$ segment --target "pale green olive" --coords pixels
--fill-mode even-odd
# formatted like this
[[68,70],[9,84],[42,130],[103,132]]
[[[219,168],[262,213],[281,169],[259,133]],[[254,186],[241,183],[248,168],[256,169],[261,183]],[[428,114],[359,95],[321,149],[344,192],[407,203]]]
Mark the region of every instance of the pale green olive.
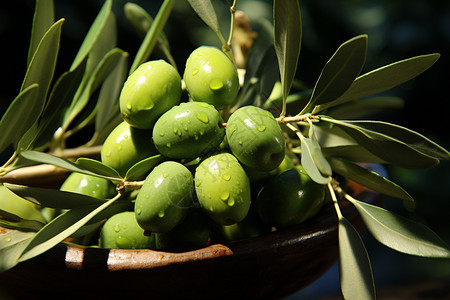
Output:
[[120,96],[120,109],[123,119],[134,127],[144,129],[151,129],[156,121],[162,114],[173,106],[179,103],[181,96],[181,78],[176,69],[165,61],[161,60],[155,60],[140,65],[128,78],[124,84]]

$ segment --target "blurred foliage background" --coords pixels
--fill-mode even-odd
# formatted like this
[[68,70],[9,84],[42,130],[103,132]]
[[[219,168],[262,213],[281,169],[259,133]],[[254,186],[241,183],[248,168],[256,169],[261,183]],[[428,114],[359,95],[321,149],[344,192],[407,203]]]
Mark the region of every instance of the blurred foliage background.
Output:
[[[303,25],[303,39],[298,71],[296,76],[306,84],[313,86],[323,66],[341,43],[354,36],[365,33],[369,36],[368,55],[363,73],[396,61],[418,55],[439,52],[442,56],[434,66],[420,76],[386,93],[401,97],[405,100],[404,108],[393,111],[387,111],[373,117],[408,127],[425,135],[450,150],[450,136],[448,132],[449,95],[450,39],[450,1],[440,0],[429,1],[415,0],[404,1],[374,0],[300,0]],[[391,179],[406,189],[416,200],[416,210],[412,211],[395,199],[386,199],[387,208],[411,218],[416,219],[433,229],[450,244],[450,162],[444,162],[434,168],[420,171],[389,168]],[[3,113],[19,91],[25,72],[26,61],[34,4],[32,0],[11,1],[0,9],[0,23],[2,74],[2,87],[0,91],[0,112]],[[363,235],[371,259],[377,287],[436,278],[450,278],[450,260],[426,259],[403,255],[378,244],[369,235]],[[57,71],[57,76],[68,69],[80,46],[83,38],[103,3],[102,0],[87,0],[69,1],[55,0],[55,19],[65,18]],[[184,0],[178,0],[165,30],[179,70],[183,72],[185,61],[191,51],[201,44],[220,45],[214,33],[205,26]],[[118,47],[130,53],[130,64],[140,44],[140,38],[134,34],[123,13],[124,0],[114,0],[113,10],[116,14],[119,33]],[[304,296],[310,299],[324,295],[339,293],[338,271],[336,266],[317,282],[293,297]],[[258,27],[257,22],[260,18],[272,19],[271,0],[239,0],[236,8],[246,12],[256,31]],[[224,0],[213,0],[219,19],[223,24],[223,34],[227,35],[229,20],[228,3]],[[162,1],[133,1],[147,10],[154,17]]]

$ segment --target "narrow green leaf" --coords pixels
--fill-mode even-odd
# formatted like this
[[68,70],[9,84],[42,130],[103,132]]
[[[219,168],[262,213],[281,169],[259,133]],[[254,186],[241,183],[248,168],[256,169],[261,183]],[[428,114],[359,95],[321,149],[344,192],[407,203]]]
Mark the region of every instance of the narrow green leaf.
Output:
[[99,13],[91,26],[77,54],[71,66],[70,71],[74,70],[85,58],[91,50],[96,41],[97,40],[107,21],[111,12],[112,0],[106,0],[101,9]]
[[282,114],[285,115],[285,101],[290,91],[297,68],[301,45],[302,33],[302,26],[300,9],[298,0],[274,0],[273,12],[274,34],[274,46],[276,51],[280,73],[281,83],[282,84],[283,104]]
[[107,125],[115,116],[119,115],[119,103],[118,99],[120,94],[121,89],[126,78],[128,67],[127,59],[128,57],[128,53],[124,52],[117,63],[116,67],[111,72],[104,81],[100,90],[99,96],[97,101],[95,121],[95,129],[97,133],[104,130]]
[[24,219],[18,216],[2,210],[0,208],[0,226],[7,228],[25,231],[37,231],[41,229],[44,225],[45,223],[34,220],[30,220]]
[[375,289],[371,265],[366,249],[358,233],[351,223],[346,218],[341,218],[339,221],[339,264],[340,272],[341,290],[345,299],[375,299]]
[[24,79],[21,87],[21,91],[33,84],[38,84],[40,87],[38,99],[46,98],[48,89],[52,80],[56,64],[57,57],[59,49],[61,29],[64,19],[61,19],[52,25],[42,38],[30,62]]
[[450,248],[439,236],[426,226],[420,223],[408,219],[382,208],[359,201],[355,199],[351,199],[352,204],[354,204],[371,234],[381,243],[391,248],[400,252],[418,256],[429,257],[435,257],[450,258]]
[[76,164],[87,170],[89,170],[97,174],[100,174],[108,177],[119,178],[120,178],[120,176],[117,171],[110,167],[97,160],[92,159],[88,158],[78,158],[76,162]]
[[344,146],[325,147],[327,148],[322,147],[323,154],[327,157],[332,157],[343,158],[350,161],[354,162],[375,163],[385,164],[386,162],[377,156],[376,156],[370,152],[365,148],[359,145],[342,145]]
[[210,0],[188,0],[189,4],[206,25],[212,29],[218,36],[222,36],[220,31],[219,24],[216,13],[212,4]]
[[411,79],[419,75],[430,67],[437,61],[441,54],[434,53],[434,54],[423,55],[414,57],[396,62],[371,71],[358,77],[352,84],[348,90],[338,98],[331,102],[321,105],[320,110],[321,110],[353,100],[358,99],[386,91]]
[[329,163],[323,154],[314,130],[315,127],[311,121],[309,123],[309,132],[308,136],[311,141],[312,151],[312,155],[316,165],[320,172],[324,175],[330,176],[332,175],[332,171],[331,167]]
[[38,162],[46,164],[50,164],[56,166],[66,169],[70,171],[98,177],[103,178],[110,180],[114,182],[119,182],[123,179],[117,177],[113,177],[107,176],[93,172],[82,167],[68,160],[49,154],[37,151],[25,151],[20,154],[27,159]]
[[[150,27],[153,22],[153,18],[141,7],[137,4],[128,2],[124,5],[124,9],[125,15],[127,19],[132,26],[139,37],[144,38]],[[158,37],[155,47],[164,54],[165,58],[176,68],[176,63],[174,59],[171,54],[170,49],[169,42],[164,32],[161,32]]]
[[0,187],[0,210],[11,214],[12,219],[8,219],[11,221],[14,221],[14,215],[17,222],[21,220],[19,219],[36,221],[42,223],[46,223],[40,212],[40,207],[18,196],[12,192],[2,184]]
[[308,175],[316,182],[320,184],[327,184],[329,181],[329,175],[323,174],[320,170],[316,162],[316,158],[320,155],[316,152],[321,150],[317,150],[317,145],[310,138],[302,137],[300,138],[301,144],[301,148],[302,152],[301,159],[301,163]]
[[38,98],[38,92],[39,88],[38,84],[34,84],[21,91],[21,92],[10,105],[0,121],[0,153],[4,151],[8,146],[12,144],[16,147],[20,139],[38,118],[43,108],[45,99],[43,98]]
[[55,246],[74,233],[83,226],[95,216],[115,202],[118,198],[114,198],[100,205],[96,205],[82,206],[71,209],[58,216],[41,229],[33,238],[22,253],[22,254],[18,262],[27,260],[45,252]]
[[126,180],[131,181],[140,180],[144,179],[147,174],[157,165],[165,160],[166,158],[159,154],[154,156],[153,156],[143,160],[137,163],[130,168],[127,172],[125,176]]
[[403,188],[384,177],[372,171],[358,165],[350,162],[343,159],[337,158],[329,158],[329,161],[332,167],[333,171],[364,186],[368,188],[386,195],[409,201],[414,201],[413,199]]
[[174,4],[174,0],[164,0],[155,18],[138,51],[130,69],[129,74],[130,74],[136,70],[138,66],[142,64],[148,58],[152,51],[158,40],[159,35],[162,31],[167,21],[172,10]]
[[[406,168],[425,168],[434,166],[439,163],[439,158],[444,158],[446,153],[442,148],[424,137],[408,129],[387,123],[374,121],[344,121],[323,117],[321,120],[335,124],[343,130],[357,142],[371,152],[387,162],[396,165]],[[375,131],[382,128],[382,132]]]
[[37,48],[40,41],[45,34],[55,21],[54,18],[54,5],[53,0],[37,0],[35,4],[35,9],[33,18],[32,29],[29,48],[28,53],[27,66],[29,65],[34,54]]
[[81,206],[92,205],[99,205],[105,202],[105,200],[100,199],[77,193],[75,193],[53,189],[30,187],[21,185],[9,184],[5,184],[5,186],[18,196],[23,198],[35,204],[45,207],[67,209]]
[[24,232],[17,230],[13,230],[0,235],[0,273],[12,268],[18,263],[18,259],[20,255],[25,248],[31,240],[35,234],[34,232]]
[[380,96],[378,97],[372,97],[368,99],[361,100],[357,100],[337,106],[332,108],[327,111],[327,115],[331,116],[336,119],[363,119],[373,115],[387,111],[391,111],[395,109],[399,109],[404,107],[404,101],[402,98],[389,96]]
[[355,79],[360,73],[365,62],[367,49],[367,35],[360,35],[349,40],[342,44],[336,51],[330,59],[325,65],[317,81],[309,104],[301,111],[304,112],[315,105],[323,104],[334,100],[343,94],[351,85]]

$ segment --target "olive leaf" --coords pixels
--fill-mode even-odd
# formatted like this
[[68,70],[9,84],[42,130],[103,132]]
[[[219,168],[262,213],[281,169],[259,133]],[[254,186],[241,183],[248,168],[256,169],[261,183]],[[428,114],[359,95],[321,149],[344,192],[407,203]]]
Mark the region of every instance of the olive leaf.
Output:
[[123,180],[119,177],[104,176],[106,175],[96,173],[72,162],[68,160],[49,154],[43,152],[35,151],[25,151],[20,154],[27,159],[41,163],[49,164],[66,169],[70,171],[98,177],[103,178],[110,180],[115,182]]
[[[137,34],[141,37],[145,37],[145,36],[153,22],[153,18],[140,6],[134,3],[128,3],[124,4],[124,12],[127,19],[134,29]],[[177,69],[175,60],[172,56],[170,50],[169,42],[164,32],[160,32],[157,42],[155,47],[162,52],[165,57],[175,69],[176,67]]]
[[70,68],[70,71],[73,71],[85,58],[90,52],[95,43],[102,31],[109,17],[111,10],[112,0],[106,0],[84,39],[82,44]]
[[344,130],[350,136],[362,146],[366,148],[371,152],[389,163],[407,168],[422,168],[431,167],[439,163],[439,159],[449,159],[449,153],[443,148],[422,135],[404,127],[380,121],[349,121],[337,120],[326,117],[321,117],[321,120],[332,123]]
[[76,160],[76,164],[81,167],[87,170],[89,170],[97,174],[99,174],[103,175],[107,177],[115,178],[119,178],[121,177],[118,172],[114,169],[106,165],[99,161],[93,159],[80,157]]
[[432,66],[439,58],[441,54],[434,53],[432,54],[418,56],[403,60],[387,65],[364,74],[355,79],[355,80],[347,91],[338,98],[333,101],[323,104],[313,111],[316,113],[330,107],[342,104],[352,100],[358,99],[382,92],[388,90],[409,80],[417,76]]
[[18,263],[18,259],[23,251],[31,240],[35,234],[34,232],[25,232],[17,230],[12,230],[7,232],[0,235],[0,273],[7,270],[12,268]]
[[[20,139],[31,126],[38,118],[44,105],[44,98],[38,98],[38,91],[39,87],[38,84],[33,84],[22,90],[10,105],[0,121],[0,153],[4,151],[9,145],[13,144],[16,149],[18,144]],[[19,118],[16,116],[22,116]]]
[[119,198],[114,198],[107,201],[100,205],[90,205],[73,208],[63,213],[48,223],[40,230],[36,234],[25,248],[20,257],[19,262],[32,258],[47,251],[73,234],[99,213],[114,203]]
[[0,209],[0,226],[4,227],[5,228],[10,228],[18,230],[27,231],[37,231],[43,227],[44,226],[44,222],[40,222],[35,220],[31,220],[25,219],[4,210]]
[[174,4],[174,0],[164,0],[163,4],[162,4],[143,41],[139,48],[131,67],[129,71],[129,74],[133,73],[138,67],[140,65],[148,58],[156,44],[158,40],[159,36],[163,29],[167,21],[172,10]]
[[387,111],[391,111],[395,109],[399,109],[404,107],[404,101],[402,98],[391,96],[379,96],[361,100],[357,100],[334,107],[330,108],[327,112],[327,115],[332,117],[336,119],[360,119],[379,113]]
[[[117,65],[125,55],[125,58],[128,54],[122,50],[117,48],[114,48],[108,52],[98,64],[88,81],[80,96],[75,98],[71,105],[69,109],[69,113],[65,117],[63,123],[63,128],[67,128],[67,127],[80,113],[84,109],[88,103],[91,96],[99,87],[105,79]],[[78,121],[81,123],[84,119]]]
[[221,41],[224,41],[223,35],[221,34],[219,24],[216,13],[212,4],[211,0],[188,0],[189,4],[196,13],[203,21],[204,23],[214,31]]
[[9,184],[4,185],[15,194],[20,197],[40,206],[53,208],[68,209],[81,206],[92,205],[97,205],[101,204],[105,202],[105,200],[100,199],[77,193],[70,192],[53,189],[30,187],[21,185]]
[[340,274],[341,290],[345,299],[375,299],[375,290],[371,264],[366,250],[360,236],[357,231],[349,221],[342,216],[339,220],[338,230],[339,232],[339,266]]
[[42,38],[54,22],[54,4],[52,0],[36,0],[35,4],[35,8],[32,25],[32,30],[29,47],[28,54],[27,62],[27,66],[29,65],[35,52],[38,47],[38,45]]
[[367,169],[344,159],[332,157],[328,159],[334,172],[338,173],[348,179],[350,179],[368,188],[386,195],[398,198],[403,200],[414,201],[412,197],[402,188],[398,185],[389,180],[373,171]]
[[320,146],[317,141],[314,137],[314,134],[311,135],[312,130],[310,125],[310,137],[304,137],[303,135],[299,135],[301,146],[302,155],[301,156],[301,164],[311,179],[320,184],[325,184],[329,182],[329,177],[331,174],[331,168],[327,161],[323,156]]
[[142,179],[157,165],[165,160],[166,158],[159,154],[154,156],[153,156],[143,160],[133,165],[127,172],[125,176],[125,179],[129,181],[141,180]]
[[274,0],[273,9],[274,39],[274,46],[276,51],[281,79],[283,100],[282,115],[285,115],[285,101],[290,91],[297,68],[301,45],[302,33],[302,26],[300,9],[298,0]]
[[[45,223],[45,220],[42,216],[40,210],[38,206],[18,196],[12,192],[6,187],[2,184],[0,187],[0,211],[3,211],[0,215],[0,219],[2,219],[14,222],[19,222],[22,220],[26,220],[35,221],[41,223]],[[8,212],[10,215],[6,215]]]
[[343,146],[322,147],[322,151],[325,157],[330,157],[343,158],[353,162],[376,163],[385,164],[386,162],[380,158],[376,156],[370,152],[365,148],[359,145],[341,145]]
[[420,223],[413,221],[382,208],[356,200],[350,197],[348,198],[358,211],[364,223],[372,235],[381,243],[391,248],[400,252],[418,256],[429,257],[437,257],[450,258],[450,248],[439,236],[426,226]]
[[351,85],[355,79],[360,73],[365,62],[367,49],[367,35],[360,35],[349,40],[340,45],[339,47],[323,68],[314,88],[311,98],[307,106],[304,107],[300,114],[302,114],[309,110],[312,106],[323,104],[334,100],[343,94]]

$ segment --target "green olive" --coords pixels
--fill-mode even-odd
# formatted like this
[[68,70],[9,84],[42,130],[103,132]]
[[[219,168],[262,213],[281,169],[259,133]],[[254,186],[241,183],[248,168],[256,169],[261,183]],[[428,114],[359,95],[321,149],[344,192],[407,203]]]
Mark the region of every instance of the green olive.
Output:
[[159,152],[165,156],[172,158],[185,159],[195,158],[217,148],[223,140],[225,134],[225,130],[221,125],[222,121],[219,113],[212,105],[202,102],[186,102],[172,108],[161,116],[156,123],[153,130],[153,140],[155,145]]
[[152,142],[151,131],[138,129],[133,127],[124,121],[111,131],[104,143],[101,150],[101,161],[105,164],[117,170],[121,176],[125,176],[128,169],[138,162],[144,159],[159,154]]
[[200,163],[195,172],[195,186],[197,198],[200,205],[211,218],[220,224],[229,225],[239,222],[244,219],[248,212],[251,203],[250,186],[249,180],[243,168],[234,156],[228,153],[221,153],[209,157]]
[[255,204],[258,212],[262,220],[271,226],[282,227],[298,224],[312,217],[318,213],[323,205],[325,197],[325,186],[313,181],[305,171],[301,165],[296,167],[278,175],[274,178],[265,184],[259,193]]
[[108,199],[116,195],[116,190],[114,184],[110,181],[106,179],[84,174],[74,172],[70,174],[60,187],[60,191],[66,191],[85,195],[101,199]]
[[146,230],[157,232],[167,232],[173,228],[182,221],[189,207],[193,206],[193,177],[190,171],[183,165],[177,162],[171,161],[166,161],[155,167],[145,180],[137,196],[135,203],[135,216],[140,226]]
[[155,236],[156,242],[158,249],[183,251],[190,250],[206,246],[209,243],[211,231],[210,220],[200,208],[190,208],[184,220],[174,228],[168,232],[164,233],[156,233]]
[[192,52],[187,60],[183,77],[190,98],[195,101],[202,101],[214,105],[217,109],[221,109],[233,103],[239,90],[239,81],[237,71],[234,65],[227,55],[217,48],[208,46],[201,46]]
[[130,211],[125,211],[114,215],[105,222],[100,233],[99,246],[103,248],[136,249],[155,249],[155,236],[152,232],[148,235],[144,234],[144,230],[137,223],[134,212]]
[[181,78],[176,69],[165,61],[161,60],[155,60],[140,65],[128,78],[124,84],[120,96],[120,109],[123,119],[134,127],[144,129],[151,129],[156,121],[162,114],[173,106],[179,103],[181,96]]
[[244,167],[244,168],[249,178],[251,183],[259,183],[264,182],[267,180],[269,180],[277,175],[282,173],[290,169],[294,168],[294,163],[292,159],[290,158],[288,154],[286,154],[283,160],[279,166],[275,169],[271,171],[266,172],[253,169],[254,168]]
[[229,147],[233,153],[242,164],[253,169],[263,171],[270,171],[276,169],[284,159],[286,143],[280,126],[271,113],[256,106],[245,106],[236,110],[230,117],[227,123],[226,130],[226,134]]

